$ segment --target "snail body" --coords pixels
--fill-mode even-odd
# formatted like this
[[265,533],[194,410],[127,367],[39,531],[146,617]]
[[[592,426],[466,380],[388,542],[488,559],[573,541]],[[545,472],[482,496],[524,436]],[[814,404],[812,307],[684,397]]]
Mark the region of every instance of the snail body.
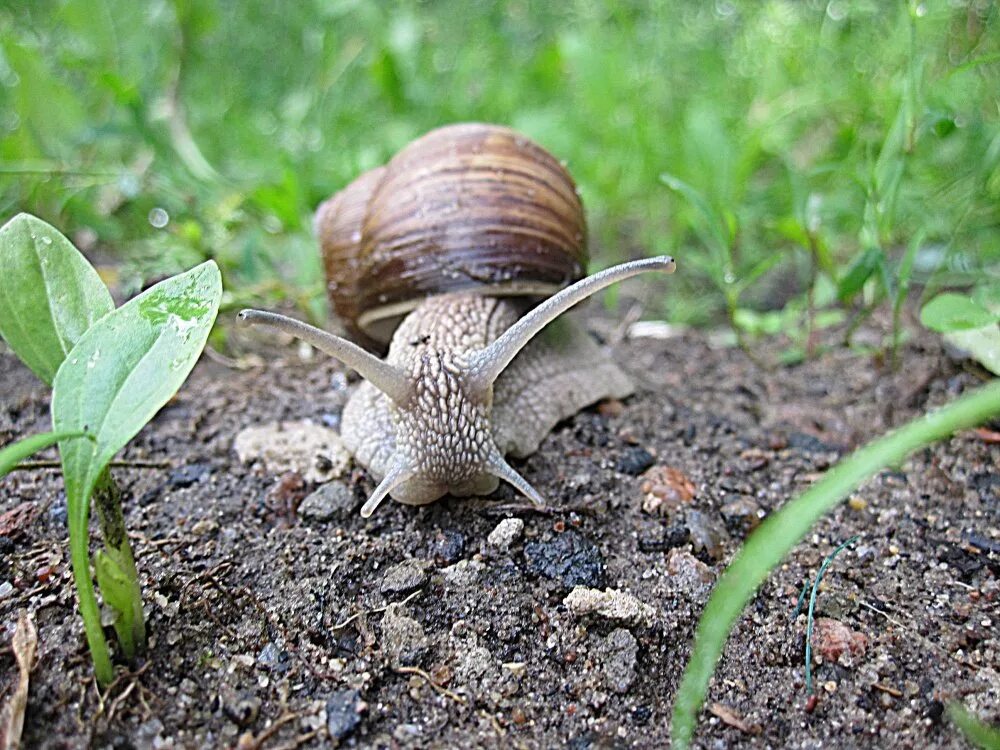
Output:
[[505,456],[530,456],[556,423],[600,399],[630,395],[633,387],[618,365],[570,320],[548,325],[570,307],[614,282],[648,270],[673,271],[673,259],[662,257],[630,262],[581,279],[586,261],[584,213],[569,173],[549,154],[517,132],[494,125],[466,124],[440,128],[411,143],[385,166],[367,172],[320,206],[316,220],[332,304],[351,336],[371,350],[389,344],[384,361],[353,342],[273,313],[246,310],[239,317],[292,333],[358,371],[364,379],[345,406],[340,429],[346,448],[380,482],[361,510],[368,517],[388,494],[401,503],[421,505],[449,494],[460,496],[490,494],[504,478],[536,504],[543,499],[506,461]]

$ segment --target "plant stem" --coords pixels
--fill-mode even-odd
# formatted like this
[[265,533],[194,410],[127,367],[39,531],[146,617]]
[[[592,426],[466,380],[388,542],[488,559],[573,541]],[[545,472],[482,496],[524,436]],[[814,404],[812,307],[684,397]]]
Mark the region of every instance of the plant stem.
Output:
[[109,469],[105,468],[98,479],[92,496],[107,553],[121,571],[128,583],[129,594],[127,605],[117,610],[115,628],[123,653],[129,661],[133,661],[145,645],[145,628],[140,587],[132,550],[127,537],[121,505],[121,491],[111,476]]
[[91,574],[89,548],[89,534],[86,524],[78,525],[70,522],[69,528],[71,563],[79,603],[79,607],[87,641],[94,665],[95,676],[101,685],[107,685],[112,681],[113,671],[110,655],[102,627],[99,608],[95,593]]
[[832,469],[815,485],[767,519],[750,537],[717,583],[698,624],[693,650],[676,698],[671,731],[674,748],[689,748],[696,724],[697,715],[704,700],[712,674],[732,626],[757,588],[771,571],[822,515],[832,508],[859,485],[884,467],[899,463],[913,451],[1000,413],[1000,380],[995,380],[936,411],[918,418],[860,449]]

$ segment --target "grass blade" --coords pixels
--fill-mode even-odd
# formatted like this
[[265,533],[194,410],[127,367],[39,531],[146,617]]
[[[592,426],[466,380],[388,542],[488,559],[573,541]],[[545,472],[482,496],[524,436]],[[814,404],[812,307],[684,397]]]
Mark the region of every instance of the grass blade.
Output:
[[700,619],[691,656],[680,686],[674,708],[671,731],[675,748],[689,747],[710,679],[732,626],[757,588],[771,571],[822,515],[832,508],[859,485],[884,467],[898,463],[915,450],[1000,413],[1000,381],[993,381],[950,404],[915,420],[858,450],[831,470],[811,488],[770,517],[750,537],[717,583]]
[[35,453],[60,441],[67,441],[74,438],[90,436],[80,431],[66,431],[64,432],[47,432],[36,435],[11,443],[0,450],[0,477],[4,476],[15,468],[17,464]]
[[985,750],[997,750],[1000,746],[1000,729],[994,728],[981,721],[971,712],[957,701],[948,705],[948,714],[952,721],[957,725],[968,742],[978,748]]

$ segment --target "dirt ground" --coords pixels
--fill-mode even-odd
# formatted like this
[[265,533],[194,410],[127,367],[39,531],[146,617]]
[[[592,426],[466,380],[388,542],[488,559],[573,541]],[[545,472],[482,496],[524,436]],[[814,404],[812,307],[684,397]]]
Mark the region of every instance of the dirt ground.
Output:
[[[802,365],[768,370],[734,349],[712,347],[700,333],[666,340],[631,340],[615,349],[638,385],[637,396],[584,411],[557,427],[536,455],[516,465],[555,508],[549,513],[530,511],[507,485],[487,500],[445,500],[420,509],[387,502],[366,522],[357,511],[374,484],[355,467],[323,489],[236,459],[232,441],[245,426],[304,418],[335,427],[353,379],[323,357],[304,363],[291,347],[277,360],[243,371],[205,357],[181,392],[127,448],[115,475],[126,492],[126,515],[140,567],[150,634],[148,655],[102,694],[94,683],[70,579],[61,476],[50,467],[16,471],[0,484],[0,557],[0,618],[8,644],[19,612],[27,609],[38,623],[39,647],[26,716],[25,747],[38,748],[400,747],[666,747],[670,712],[698,618],[713,583],[756,521],[803,490],[846,451],[931,407],[949,402],[982,379],[982,372],[949,358],[934,337],[919,334],[907,344],[896,372],[857,352],[838,348]],[[918,454],[897,469],[883,472],[814,529],[764,585],[733,632],[698,725],[697,747],[966,748],[943,705],[957,699],[989,722],[1000,722],[1000,448],[972,430]],[[48,392],[11,354],[0,355],[0,444],[49,427]],[[814,701],[810,712],[804,677],[805,614],[794,614],[801,588],[835,547],[855,534],[860,539],[830,565],[818,598]],[[599,611],[583,612],[579,601],[602,602],[580,587],[621,592]],[[17,669],[10,649],[0,655],[6,694]]]

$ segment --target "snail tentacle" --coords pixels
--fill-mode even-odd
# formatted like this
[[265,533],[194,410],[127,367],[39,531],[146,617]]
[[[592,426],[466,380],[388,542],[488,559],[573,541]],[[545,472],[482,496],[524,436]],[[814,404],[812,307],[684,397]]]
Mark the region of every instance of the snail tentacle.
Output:
[[470,364],[470,374],[477,382],[478,387],[484,391],[491,385],[528,342],[547,325],[564,312],[598,291],[614,283],[647,271],[655,270],[670,273],[675,269],[674,260],[667,255],[633,261],[614,266],[587,277],[551,296],[519,320],[493,342],[475,355],[475,359]]
[[417,472],[405,462],[399,462],[393,466],[379,484],[360,510],[361,517],[367,518],[371,516],[384,499],[391,491],[410,478]]
[[294,336],[335,358],[356,371],[398,405],[406,403],[413,393],[413,387],[407,374],[391,364],[376,357],[350,341],[289,317],[261,310],[247,309],[239,313],[240,320],[256,325],[266,326]]
[[498,452],[494,452],[488,460],[489,471],[495,476],[510,483],[536,506],[542,507],[546,504],[539,492],[512,467],[505,460]]

